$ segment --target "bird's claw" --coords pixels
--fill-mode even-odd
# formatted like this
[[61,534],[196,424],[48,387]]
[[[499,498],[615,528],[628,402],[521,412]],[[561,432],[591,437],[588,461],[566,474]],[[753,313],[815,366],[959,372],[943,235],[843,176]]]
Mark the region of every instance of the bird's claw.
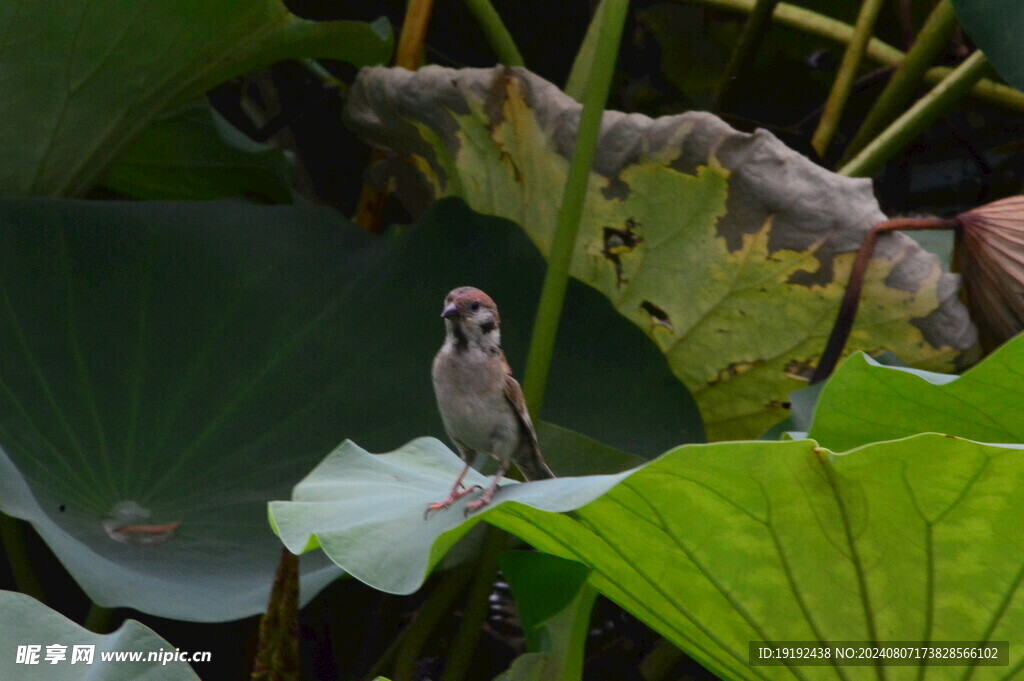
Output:
[[429,515],[432,511],[440,510],[448,508],[451,504],[450,500],[445,500],[428,504],[424,512],[424,520],[428,519]]
[[464,510],[464,517],[468,517],[469,514],[478,510],[489,504],[493,497],[494,490],[490,489],[480,498],[467,504]]
[[460,483],[457,488],[453,489],[447,498],[441,501],[435,502],[428,504],[424,512],[424,519],[426,520],[431,512],[434,511],[446,509],[459,499],[477,490],[483,489],[481,485],[474,485],[467,487]]

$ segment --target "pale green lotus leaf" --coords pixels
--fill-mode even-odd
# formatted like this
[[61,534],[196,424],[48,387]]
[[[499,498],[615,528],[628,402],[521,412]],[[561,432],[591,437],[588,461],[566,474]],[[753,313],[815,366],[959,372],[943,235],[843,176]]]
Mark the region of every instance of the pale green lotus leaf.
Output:
[[[876,443],[838,455],[809,440],[733,442],[682,446],[639,468],[620,474],[505,484],[489,507],[464,519],[465,499],[424,519],[425,503],[443,497],[461,466],[458,457],[435,440],[419,439],[394,452],[375,456],[346,442],[294,489],[293,501],[272,502],[269,510],[284,543],[295,552],[320,546],[334,560],[373,587],[405,594],[421,585],[430,565],[474,524],[484,521],[503,528],[545,552],[581,563],[591,570],[588,583],[660,633],[721,679],[879,679],[882,672],[873,666],[750,666],[750,641],[1009,641],[1007,666],[931,666],[925,679],[1008,679],[1024,664],[1024,544],[1014,540],[1024,529],[1024,446],[983,444],[933,433]],[[898,681],[919,679],[919,666],[888,667],[884,678]],[[484,482],[472,472],[470,483]]]
[[[818,167],[765,131],[741,134],[710,114],[694,112],[656,119],[610,111],[605,113],[571,274],[603,292],[623,315],[642,328],[666,354],[676,376],[689,388],[699,403],[710,439],[755,437],[784,416],[787,393],[804,386],[818,360],[842,297],[854,253],[872,224],[884,219],[867,181],[844,178]],[[390,150],[392,157],[378,172],[391,172],[408,206],[415,212],[437,197],[459,195],[475,210],[514,219],[545,254],[550,247],[581,106],[549,83],[522,69],[447,69],[429,66],[416,72],[378,67],[362,70],[345,111],[351,127],[371,143]],[[888,349],[913,366],[946,371],[953,369],[958,356],[976,343],[976,331],[957,297],[958,279],[907,236],[882,238],[868,272],[863,303],[847,349],[873,353]]]
[[[30,597],[19,593],[0,591],[0,679],[23,681],[199,681],[199,678],[182,656],[201,651],[181,651],[147,627],[133,620],[127,620],[113,633],[102,635],[89,631]],[[107,660],[103,660],[104,655],[121,657]],[[139,660],[128,659],[137,652]],[[149,654],[156,656],[151,662]]]

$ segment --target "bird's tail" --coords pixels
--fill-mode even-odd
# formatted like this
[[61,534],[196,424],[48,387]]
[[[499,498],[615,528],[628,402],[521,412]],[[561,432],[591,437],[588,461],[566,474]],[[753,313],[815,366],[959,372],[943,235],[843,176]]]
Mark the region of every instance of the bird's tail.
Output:
[[539,449],[534,442],[529,442],[526,437],[522,439],[526,440],[516,452],[514,458],[515,462],[526,481],[533,481],[554,478],[556,477],[544,460]]

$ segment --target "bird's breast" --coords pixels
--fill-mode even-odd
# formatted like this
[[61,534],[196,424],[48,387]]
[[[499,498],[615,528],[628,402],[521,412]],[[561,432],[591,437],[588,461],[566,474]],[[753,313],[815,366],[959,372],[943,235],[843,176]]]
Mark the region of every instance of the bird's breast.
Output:
[[439,410],[449,435],[476,451],[492,454],[514,445],[518,437],[516,417],[504,394],[505,368],[491,356],[481,351],[448,352],[443,348],[435,358],[432,374]]

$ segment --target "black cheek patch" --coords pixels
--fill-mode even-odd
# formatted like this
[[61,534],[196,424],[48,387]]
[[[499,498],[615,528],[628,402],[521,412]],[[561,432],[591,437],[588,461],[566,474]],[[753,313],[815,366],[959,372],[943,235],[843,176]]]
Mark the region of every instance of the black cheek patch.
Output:
[[481,330],[484,334],[488,334],[495,330],[496,326],[495,322],[489,321],[481,325]]

